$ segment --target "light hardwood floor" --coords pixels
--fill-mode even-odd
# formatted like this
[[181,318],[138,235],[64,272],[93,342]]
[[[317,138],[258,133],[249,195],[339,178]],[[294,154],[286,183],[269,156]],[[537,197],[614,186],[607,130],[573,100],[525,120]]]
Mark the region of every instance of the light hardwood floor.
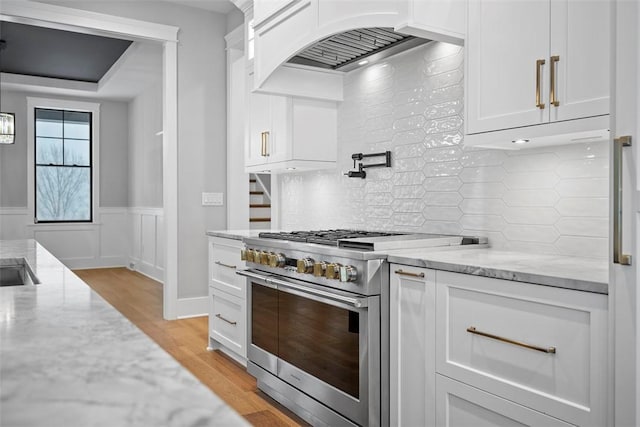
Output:
[[201,317],[181,320],[167,321],[162,318],[162,284],[125,268],[110,268],[106,269],[76,270],[76,274],[113,306],[155,341],[222,399],[255,426],[292,426],[309,425],[301,419],[257,389],[255,379],[249,375],[243,367],[218,351],[212,352],[207,351],[208,322],[207,317]]

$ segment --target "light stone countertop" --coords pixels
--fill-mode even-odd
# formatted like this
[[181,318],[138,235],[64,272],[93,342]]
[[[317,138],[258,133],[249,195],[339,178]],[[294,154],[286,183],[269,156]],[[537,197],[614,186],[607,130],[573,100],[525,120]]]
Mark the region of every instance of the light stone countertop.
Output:
[[496,250],[489,248],[466,248],[440,251],[415,249],[408,251],[394,251],[388,253],[388,262],[460,273],[543,285],[604,294],[608,294],[608,260],[603,260],[555,255],[545,255]]
[[207,230],[206,233],[207,236],[226,238],[236,240],[241,240],[244,238],[257,238],[260,232],[266,232],[264,231],[274,232],[279,230],[215,230]]
[[26,259],[41,283],[34,286],[0,287],[0,426],[24,426],[119,426],[241,426],[249,424],[161,348],[34,240],[0,241],[0,259]]

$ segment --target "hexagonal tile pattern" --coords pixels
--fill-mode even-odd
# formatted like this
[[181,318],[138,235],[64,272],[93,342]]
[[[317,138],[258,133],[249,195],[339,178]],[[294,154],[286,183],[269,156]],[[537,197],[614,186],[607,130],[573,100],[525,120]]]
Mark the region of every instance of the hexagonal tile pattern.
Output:
[[[605,259],[608,255],[609,199],[609,148],[607,143],[585,143],[511,151],[465,147],[463,135],[463,47],[432,42],[399,56],[389,58],[380,63],[345,74],[344,101],[338,105],[338,167],[334,170],[284,174],[277,180],[282,229],[346,227],[448,234],[487,235],[493,248],[537,253],[561,254]],[[392,168],[369,168],[366,179],[349,179],[342,174],[353,167],[351,154],[381,152],[386,150],[392,151]]]

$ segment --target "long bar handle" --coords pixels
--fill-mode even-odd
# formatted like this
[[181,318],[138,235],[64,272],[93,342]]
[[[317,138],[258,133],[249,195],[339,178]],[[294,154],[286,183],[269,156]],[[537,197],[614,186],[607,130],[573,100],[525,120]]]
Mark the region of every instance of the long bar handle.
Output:
[[401,269],[395,270],[395,273],[401,275],[413,277],[424,278],[425,276],[424,272],[418,273],[407,272],[402,270],[403,269]]
[[541,68],[545,63],[545,59],[537,59],[536,62],[536,107],[540,109],[545,109],[545,104],[541,102],[541,84],[542,72]]
[[622,254],[622,231],[623,199],[622,194],[623,190],[622,181],[623,163],[622,165],[623,155],[623,147],[629,147],[632,145],[631,136],[623,136],[614,139],[613,180],[613,203],[614,207],[613,224],[613,262],[622,265],[632,265],[632,255]]
[[231,265],[223,263],[219,261],[215,261],[215,264],[226,267],[231,269],[235,269],[238,267],[235,265]]
[[541,347],[510,339],[477,330],[474,326],[467,327],[467,332],[496,340],[507,343],[538,351],[546,353],[555,354],[556,352],[556,347]]
[[219,313],[214,316],[229,324],[234,326],[238,324],[236,323],[238,322],[229,320],[224,317]]
[[550,79],[550,104],[556,107],[560,105],[556,95],[556,64],[561,58],[557,55],[550,57],[550,74],[551,72]]

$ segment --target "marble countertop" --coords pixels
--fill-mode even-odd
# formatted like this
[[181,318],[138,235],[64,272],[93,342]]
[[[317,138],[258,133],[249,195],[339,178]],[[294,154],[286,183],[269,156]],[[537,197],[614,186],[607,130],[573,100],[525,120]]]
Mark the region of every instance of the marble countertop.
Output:
[[37,285],[0,287],[0,425],[13,426],[181,426],[240,426],[249,424],[168,354],[34,240],[0,241],[0,259],[26,260],[41,283]]
[[545,255],[496,250],[489,248],[465,248],[450,250],[417,250],[388,252],[388,262],[462,273],[564,288],[604,294],[608,294],[608,260],[603,260],[555,255]]
[[260,232],[269,231],[274,231],[272,230],[207,230],[206,233],[207,236],[226,238],[236,240],[241,240],[244,238],[257,238]]

